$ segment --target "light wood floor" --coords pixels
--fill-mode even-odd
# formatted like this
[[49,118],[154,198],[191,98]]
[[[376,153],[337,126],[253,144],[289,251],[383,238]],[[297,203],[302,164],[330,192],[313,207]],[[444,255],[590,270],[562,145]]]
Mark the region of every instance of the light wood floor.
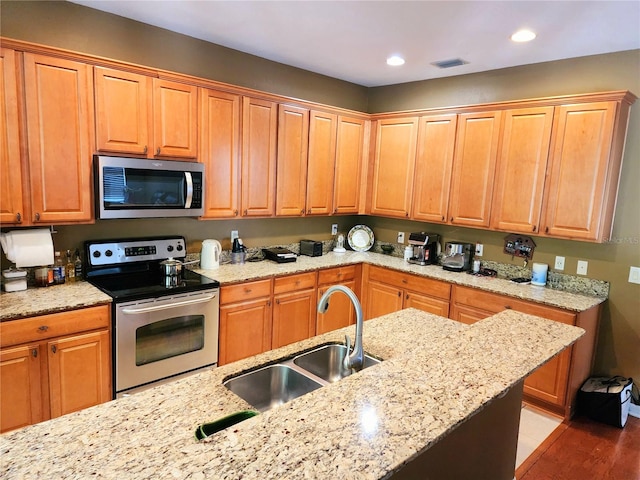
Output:
[[516,480],[640,480],[640,419],[629,416],[627,423],[623,429],[592,421],[583,417],[575,418],[569,422],[561,424],[516,471]]

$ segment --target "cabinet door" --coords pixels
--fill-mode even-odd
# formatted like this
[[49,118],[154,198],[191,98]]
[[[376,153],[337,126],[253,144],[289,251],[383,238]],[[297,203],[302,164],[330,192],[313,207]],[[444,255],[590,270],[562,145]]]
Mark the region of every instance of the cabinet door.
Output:
[[316,293],[315,289],[306,289],[304,290],[274,295],[273,327],[272,348],[276,348],[309,338],[315,335],[316,305]]
[[32,216],[34,222],[51,224],[73,222],[87,222],[93,219],[93,207],[91,193],[91,167],[93,147],[93,127],[94,123],[91,66],[78,62],[24,53],[26,114],[27,120]]
[[110,334],[107,330],[49,341],[47,345],[48,353],[51,417],[53,418],[111,400],[112,396],[111,385]]
[[197,143],[198,133],[197,129],[198,93],[198,87],[162,79],[153,78],[153,86],[154,150],[153,154],[157,157],[165,157],[195,159],[197,155]]
[[359,214],[360,206],[362,167],[365,145],[365,136],[366,124],[365,120],[342,116],[338,116],[337,123],[337,139],[335,161],[335,173],[333,191],[333,214]]
[[94,67],[96,122],[96,147],[98,151],[146,155],[150,147],[149,131],[150,113],[152,89],[152,78],[143,75],[100,67]]
[[457,115],[442,115],[438,116],[420,117],[417,151],[412,218],[418,220],[441,223],[447,220],[452,167],[457,123]]
[[336,158],[337,116],[329,113],[314,111],[310,111],[308,164],[306,194],[306,215],[328,215],[332,213],[335,162]]
[[204,218],[229,218],[237,216],[239,211],[240,129],[240,96],[214,90],[200,89],[200,150],[199,161],[205,165],[205,209]]
[[613,174],[608,170],[617,102],[599,102],[595,103],[562,106],[557,108],[554,121],[554,140],[551,152],[547,199],[544,220],[544,233],[554,236],[586,240],[601,240],[603,219],[603,205],[606,194],[607,176]]
[[412,194],[418,123],[418,117],[410,117],[401,119],[381,120],[377,122],[377,126],[371,207],[370,214],[404,218],[409,216]]
[[496,162],[500,135],[501,112],[485,112],[458,115],[458,128],[454,158],[449,219],[451,223],[458,225],[465,225],[475,227],[488,227]]
[[430,313],[438,315],[443,317],[448,318],[449,314],[449,302],[445,300],[435,298],[417,293],[416,292],[406,291],[403,306],[405,308],[415,308]]
[[[355,310],[352,303],[346,295],[340,293],[336,293],[331,296],[329,308],[326,313],[317,313],[316,324],[316,335],[318,335],[341,328],[351,325],[355,323]],[[356,284],[354,280],[337,283],[347,287],[356,293]],[[318,299],[327,291],[330,286],[329,284],[318,289]]]
[[497,165],[491,214],[491,228],[512,232],[533,233],[539,230],[542,198],[549,148],[553,115],[553,107],[541,107],[505,111],[504,116],[504,126],[501,147]]
[[457,321],[467,324],[472,324],[478,321],[488,317],[494,315],[494,313],[475,308],[470,306],[453,303],[450,310],[450,318]]
[[307,165],[309,130],[309,109],[285,105],[279,105],[278,124],[276,196],[276,216],[300,216],[305,214],[305,207],[307,176]]
[[44,420],[42,405],[41,383],[42,384],[40,371],[41,366],[39,345],[35,344],[0,350],[0,433],[33,424]]
[[369,281],[367,287],[367,291],[365,309],[365,318],[368,319],[374,318],[403,309],[403,290],[392,286],[377,282]]
[[272,216],[275,211],[276,159],[277,124],[277,103],[244,97],[243,102],[242,147],[242,204],[241,208],[243,216]]
[[219,358],[219,365],[223,365],[267,351],[271,349],[272,325],[272,310],[270,298],[262,298],[253,300],[220,306]]
[[16,55],[13,50],[1,48],[0,53],[0,175],[0,224],[20,224],[24,219],[25,212],[23,204],[23,196],[22,184],[23,178],[20,151],[17,76],[17,66]]

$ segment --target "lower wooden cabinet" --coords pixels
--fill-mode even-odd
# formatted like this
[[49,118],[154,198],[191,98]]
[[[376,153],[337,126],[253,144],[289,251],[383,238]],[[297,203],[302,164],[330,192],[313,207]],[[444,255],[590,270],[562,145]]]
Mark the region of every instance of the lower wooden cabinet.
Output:
[[363,274],[366,280],[366,289],[364,307],[365,319],[375,318],[405,308],[414,308],[445,317],[449,316],[449,301],[451,286],[447,283],[380,267],[365,265]]
[[[354,324],[356,319],[355,310],[352,303],[346,295],[339,293],[334,293],[330,299],[330,306],[326,313],[316,313],[316,335],[318,335]],[[334,268],[318,271],[318,301],[331,286],[338,285],[342,285],[349,288],[360,298],[361,265],[353,265],[342,267]]]
[[469,324],[487,317],[506,309],[511,309],[571,325],[575,325],[584,328],[587,333],[572,346],[554,357],[527,377],[525,381],[524,390],[525,400],[569,418],[573,412],[577,390],[585,379],[590,375],[594,352],[599,314],[599,306],[593,308],[584,312],[578,313],[465,287],[454,285],[451,297],[451,318]]
[[109,326],[110,322],[109,305],[83,309],[5,322],[0,323],[0,430],[4,432],[52,418],[111,400],[112,396],[111,380],[110,335]]
[[315,336],[316,302],[316,272],[279,277],[274,280],[274,299],[273,322],[272,348],[276,348]]

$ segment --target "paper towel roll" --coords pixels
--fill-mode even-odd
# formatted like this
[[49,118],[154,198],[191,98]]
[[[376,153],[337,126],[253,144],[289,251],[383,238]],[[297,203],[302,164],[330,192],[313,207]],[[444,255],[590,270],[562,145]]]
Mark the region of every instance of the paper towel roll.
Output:
[[531,281],[531,285],[542,286],[546,285],[547,277],[548,265],[539,263],[533,263],[532,277]]
[[54,250],[50,229],[38,229],[12,231],[2,234],[0,240],[3,249],[8,260],[16,264],[17,268],[24,267],[30,267],[54,264]]

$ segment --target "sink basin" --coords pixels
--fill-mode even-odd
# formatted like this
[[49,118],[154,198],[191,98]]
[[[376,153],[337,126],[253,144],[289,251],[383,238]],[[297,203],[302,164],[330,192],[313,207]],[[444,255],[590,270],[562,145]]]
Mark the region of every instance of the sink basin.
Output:
[[[346,353],[346,349],[345,345],[337,344],[332,344],[323,346],[309,352],[300,355],[294,358],[293,363],[298,366],[308,371],[327,382],[333,383],[356,372],[355,370],[343,368],[342,363]],[[379,363],[379,360],[365,354],[364,364],[363,369]]]
[[225,386],[234,393],[242,398],[258,410],[263,412],[317,389],[323,385],[286,365],[278,364],[264,367],[230,379],[224,382]]

